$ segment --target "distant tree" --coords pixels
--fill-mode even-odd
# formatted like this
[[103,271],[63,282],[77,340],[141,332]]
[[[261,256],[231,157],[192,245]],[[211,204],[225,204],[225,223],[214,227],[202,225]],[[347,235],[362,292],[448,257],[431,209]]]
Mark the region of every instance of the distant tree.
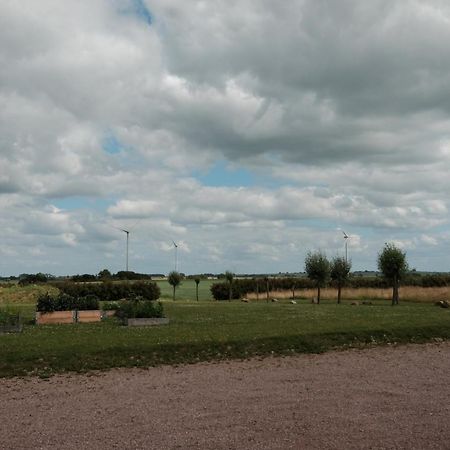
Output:
[[305,259],[305,270],[308,276],[315,284],[317,288],[317,303],[320,303],[320,293],[321,287],[325,286],[329,279],[330,275],[330,264],[326,256],[322,252],[318,251],[313,253],[309,251]]
[[337,256],[331,260],[331,270],[330,275],[332,280],[336,282],[338,291],[337,302],[339,305],[341,301],[341,289],[345,284],[348,280],[351,268],[351,262],[342,257]]
[[112,275],[110,271],[108,269],[104,269],[100,271],[97,276],[100,280],[107,280],[111,279]]
[[408,270],[408,265],[406,259],[406,253],[397,247],[392,243],[386,243],[384,247],[378,256],[378,268],[386,279],[389,280],[393,288],[392,301],[392,305],[395,305],[399,303],[399,282]]
[[200,281],[201,281],[199,277],[195,277],[194,280],[196,284],[196,300],[199,301],[198,291],[199,287],[199,285]]
[[233,293],[232,288],[233,283],[234,275],[231,271],[226,271],[224,275],[226,280],[227,280],[229,287],[229,301],[231,301]]
[[181,283],[182,279],[182,277],[180,273],[176,271],[173,271],[169,273],[168,278],[168,282],[173,288],[173,299],[175,302],[176,296],[175,297],[176,289]]

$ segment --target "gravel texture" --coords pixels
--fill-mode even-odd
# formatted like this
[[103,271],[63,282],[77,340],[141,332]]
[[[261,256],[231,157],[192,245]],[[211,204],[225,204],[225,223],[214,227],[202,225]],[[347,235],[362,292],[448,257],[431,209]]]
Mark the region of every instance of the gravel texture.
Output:
[[37,378],[0,380],[0,448],[7,449],[330,449],[450,449],[450,342],[437,344],[413,345],[332,352],[321,355],[302,355],[283,358],[275,357],[261,360],[237,361],[144,369],[120,369],[88,375],[62,375],[43,380]]

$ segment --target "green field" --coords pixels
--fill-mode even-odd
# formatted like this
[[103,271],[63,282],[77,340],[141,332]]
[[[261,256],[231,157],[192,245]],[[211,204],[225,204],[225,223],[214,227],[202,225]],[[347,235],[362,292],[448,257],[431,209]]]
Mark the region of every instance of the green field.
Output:
[[[196,300],[196,283],[192,280],[183,280],[180,286],[177,287],[176,292],[176,299],[185,300]],[[213,300],[210,290],[211,285],[219,280],[201,280],[199,284],[198,290],[199,296],[199,301]],[[156,281],[161,290],[161,299],[172,299],[173,289],[166,280]]]
[[[123,327],[113,320],[95,324],[54,325],[42,326],[26,324],[21,334],[0,334],[0,377],[33,374],[44,376],[67,371],[85,371],[115,367],[151,366],[162,364],[171,364],[277,354],[284,355],[306,352],[320,352],[332,349],[371,345],[450,339],[450,310],[439,308],[431,304],[405,303],[392,308],[387,301],[375,301],[373,305],[352,306],[349,301],[339,305],[326,301],[319,305],[314,305],[304,300],[294,305],[287,301],[276,303],[257,302],[249,303],[182,300],[180,288],[180,300],[175,302],[168,300],[163,301],[166,315],[171,320],[168,326],[145,328],[131,328]],[[17,298],[7,308],[11,310],[19,308],[28,320],[33,317],[34,303],[20,303]],[[0,303],[5,304],[5,290],[0,295]],[[25,301],[29,302],[30,294],[26,291]]]

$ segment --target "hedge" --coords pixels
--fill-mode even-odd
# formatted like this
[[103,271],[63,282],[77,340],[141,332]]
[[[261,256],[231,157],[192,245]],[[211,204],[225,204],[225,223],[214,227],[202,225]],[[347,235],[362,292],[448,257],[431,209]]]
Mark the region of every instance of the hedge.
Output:
[[82,297],[76,297],[61,292],[57,296],[53,296],[48,293],[40,295],[37,300],[36,310],[40,312],[68,311],[73,310],[95,310],[99,309],[99,302],[97,297],[91,295]]
[[156,300],[160,297],[160,287],[154,282],[147,282],[140,281],[136,282],[114,282],[86,283],[75,283],[71,282],[59,283],[54,284],[60,291],[73,297],[85,297],[90,295],[95,296],[100,300],[105,301],[117,301],[126,298],[142,297],[142,299],[151,301]]

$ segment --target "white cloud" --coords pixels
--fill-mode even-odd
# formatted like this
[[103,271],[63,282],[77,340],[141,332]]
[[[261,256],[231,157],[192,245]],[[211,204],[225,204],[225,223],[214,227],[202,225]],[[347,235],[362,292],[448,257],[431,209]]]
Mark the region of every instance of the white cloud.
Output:
[[[0,222],[5,235],[1,254],[11,257],[0,266],[1,273],[29,271],[96,272],[109,262],[114,270],[123,268],[123,238],[112,226],[131,227],[139,220],[130,238],[137,270],[159,272],[172,268],[171,240],[179,242],[185,271],[221,271],[233,265],[244,272],[298,270],[307,248],[324,248],[331,254],[344,249],[335,232],[340,225],[353,234],[350,246],[357,268],[374,267],[377,252],[384,242],[395,240],[411,252],[417,268],[446,269],[449,240],[442,234],[449,221],[450,104],[447,99],[450,80],[450,7],[445,1],[376,1],[369,3],[346,0],[337,5],[309,0],[276,3],[251,0],[230,3],[170,0],[146,2],[153,18],[152,25],[135,15],[128,3],[105,0],[75,2],[44,0],[37,2],[5,2],[0,5]],[[251,174],[249,183],[228,184],[219,176],[213,187],[199,180],[219,160]],[[112,153],[104,146],[109,137],[117,147]]]

